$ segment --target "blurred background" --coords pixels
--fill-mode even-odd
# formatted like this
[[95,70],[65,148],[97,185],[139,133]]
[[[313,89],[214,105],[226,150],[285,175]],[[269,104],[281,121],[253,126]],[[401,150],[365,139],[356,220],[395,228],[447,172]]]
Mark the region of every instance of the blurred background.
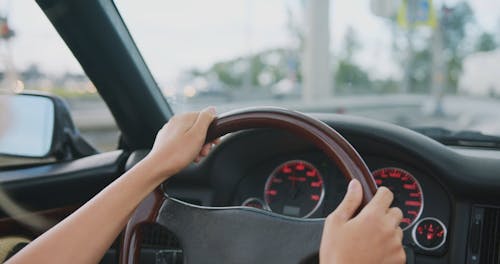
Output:
[[[435,127],[452,130],[470,130],[500,136],[500,51],[500,2],[489,0],[360,0],[215,0],[207,1],[141,0],[116,0],[115,3],[163,93],[176,113],[197,110],[209,105],[215,105],[219,112],[247,106],[279,106],[307,112],[321,112],[358,115],[390,122],[412,128]],[[119,133],[111,115],[76,60],[33,0],[0,0],[0,84],[3,88],[18,92],[37,90],[59,95],[67,100],[75,121],[85,138],[101,151],[116,149]]]

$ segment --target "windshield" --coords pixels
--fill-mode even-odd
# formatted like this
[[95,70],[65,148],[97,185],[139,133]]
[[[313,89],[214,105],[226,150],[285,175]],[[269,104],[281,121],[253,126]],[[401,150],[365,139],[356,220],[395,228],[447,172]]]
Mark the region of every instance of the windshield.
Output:
[[451,1],[427,0],[336,0],[331,1],[277,0],[257,1],[245,0],[178,1],[174,0],[116,0],[116,4],[148,65],[166,98],[176,112],[197,110],[210,105],[216,106],[219,112],[249,106],[279,106],[306,112],[319,112],[358,115],[386,121],[413,128],[426,127],[438,127],[454,130],[472,130],[500,136],[500,75],[496,73],[500,67],[500,49],[497,49],[500,31],[500,2],[489,0]]

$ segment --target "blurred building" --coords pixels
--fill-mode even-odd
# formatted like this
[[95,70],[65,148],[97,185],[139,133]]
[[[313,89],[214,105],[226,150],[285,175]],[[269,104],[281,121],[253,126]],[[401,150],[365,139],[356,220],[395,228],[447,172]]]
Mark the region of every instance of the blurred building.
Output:
[[458,87],[459,93],[463,94],[479,96],[500,96],[500,78],[498,78],[498,63],[500,60],[500,48],[492,51],[475,53],[466,57],[463,62],[463,72],[460,77]]

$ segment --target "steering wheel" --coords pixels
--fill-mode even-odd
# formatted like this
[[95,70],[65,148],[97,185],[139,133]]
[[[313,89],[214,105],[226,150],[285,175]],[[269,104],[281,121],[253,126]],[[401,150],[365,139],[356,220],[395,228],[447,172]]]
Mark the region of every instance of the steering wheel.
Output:
[[[167,196],[161,189],[157,188],[139,206],[130,219],[124,233],[120,254],[120,264],[139,264],[140,242],[142,240],[141,225],[151,223],[159,224],[172,232],[179,238],[183,251],[184,263],[298,263],[318,253],[324,223],[324,219],[302,219],[285,216],[266,211],[248,207],[205,207],[189,204]],[[260,128],[271,128],[287,130],[300,137],[311,142],[325,153],[339,168],[347,180],[356,179],[361,182],[363,189],[363,206],[367,204],[376,191],[376,184],[367,166],[355,149],[336,131],[321,121],[301,113],[280,108],[248,108],[220,115],[210,126],[207,135],[207,143],[228,133],[247,129]]]

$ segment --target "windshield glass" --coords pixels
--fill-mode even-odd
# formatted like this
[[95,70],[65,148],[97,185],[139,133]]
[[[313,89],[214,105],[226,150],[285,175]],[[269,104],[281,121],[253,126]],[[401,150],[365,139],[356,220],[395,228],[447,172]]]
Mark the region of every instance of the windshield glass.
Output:
[[116,4],[148,65],[168,101],[176,112],[197,110],[210,105],[216,106],[219,112],[248,106],[278,106],[306,112],[321,112],[358,115],[390,122],[409,127],[440,127],[453,130],[472,130],[500,136],[500,76],[497,72],[500,67],[500,49],[497,49],[500,31],[500,2],[489,0],[451,1],[437,0],[336,0],[329,1],[279,0],[256,1],[246,0],[177,1],[173,0],[116,0]]

